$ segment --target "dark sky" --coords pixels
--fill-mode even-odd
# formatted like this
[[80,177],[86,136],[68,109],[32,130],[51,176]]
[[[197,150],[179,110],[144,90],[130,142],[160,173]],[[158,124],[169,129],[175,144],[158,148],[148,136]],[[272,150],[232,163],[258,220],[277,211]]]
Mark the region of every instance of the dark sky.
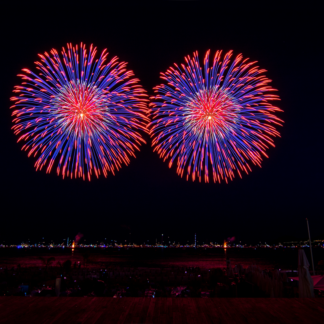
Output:
[[[237,241],[252,242],[272,242],[294,238],[307,239],[307,232],[305,218],[309,218],[313,238],[324,238],[323,201],[323,94],[323,24],[317,15],[318,7],[252,7],[229,5],[227,8],[198,1],[165,2],[155,4],[126,2],[98,7],[83,7],[32,6],[24,7],[18,4],[2,12],[1,25],[1,139],[1,212],[0,241],[20,242],[28,238],[35,242],[42,238],[60,240],[64,237],[73,237],[80,231],[88,241],[107,239],[126,240],[132,232],[132,240],[139,242],[146,240],[154,241],[162,233],[173,241],[192,241],[195,231],[200,241],[222,242],[225,238],[235,236]],[[69,42],[74,44],[82,42],[88,45],[92,43],[101,51],[107,47],[110,59],[116,55],[128,64],[150,95],[154,86],[160,83],[159,74],[175,62],[182,63],[185,56],[197,50],[203,56],[208,48],[214,54],[217,49],[230,50],[256,61],[268,71],[267,75],[281,98],[279,105],[284,111],[280,117],[286,122],[280,130],[283,137],[275,139],[276,148],[268,150],[270,158],[264,160],[262,168],[253,167],[253,172],[226,184],[191,182],[181,178],[152,151],[149,137],[136,158],[114,176],[87,181],[77,180],[63,180],[54,173],[36,172],[33,166],[36,159],[27,157],[11,130],[11,113],[9,109],[13,86],[21,82],[17,76],[22,68],[34,69],[37,54],[55,48],[59,50]]]

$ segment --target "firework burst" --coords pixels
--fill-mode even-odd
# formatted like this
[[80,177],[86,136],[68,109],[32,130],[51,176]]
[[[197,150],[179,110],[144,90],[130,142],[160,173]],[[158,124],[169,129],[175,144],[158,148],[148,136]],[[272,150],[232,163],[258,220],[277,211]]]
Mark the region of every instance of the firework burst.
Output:
[[279,100],[278,96],[273,93],[274,89],[269,86],[270,81],[264,74],[265,70],[260,69],[254,62],[250,62],[240,54],[231,62],[232,51],[226,53],[222,61],[222,52],[217,50],[211,68],[209,64],[209,50],[204,57],[204,70],[200,67],[198,52],[194,52],[193,59],[189,56],[185,57],[186,64],[169,68],[165,73],[161,73],[161,78],[167,82],[154,88],[156,95],[152,97],[151,110],[152,121],[150,125],[153,147],[164,161],[168,159],[170,168],[175,160],[178,174],[182,176],[187,168],[187,180],[191,174],[193,182],[197,176],[200,182],[203,174],[205,182],[209,182],[210,172],[214,182],[233,180],[236,172],[242,178],[242,171],[247,173],[251,170],[250,163],[261,166],[262,156],[267,157],[266,151],[270,145],[274,146],[273,137],[281,136],[274,126],[284,123],[274,114],[282,110],[269,103],[274,100]]
[[37,170],[45,167],[49,173],[57,160],[57,174],[73,178],[81,177],[90,179],[94,173],[98,178],[101,173],[106,177],[110,171],[113,175],[120,168],[123,163],[127,165],[130,161],[130,156],[135,156],[135,151],[141,144],[145,142],[139,131],[145,131],[148,120],[147,116],[146,93],[137,83],[138,79],[133,78],[133,72],[126,69],[126,62],[119,62],[117,57],[106,63],[107,54],[105,49],[97,59],[96,56],[97,50],[91,45],[88,53],[85,45],[81,43],[80,47],[67,44],[67,51],[63,46],[61,55],[54,49],[39,56],[41,61],[35,62],[39,75],[27,69],[23,69],[24,74],[19,75],[23,80],[22,84],[14,88],[15,96],[10,99],[16,103],[10,108],[13,108],[14,124],[13,129],[15,134],[21,134],[17,142],[24,140],[23,150],[28,151],[28,156],[39,155],[35,165]]

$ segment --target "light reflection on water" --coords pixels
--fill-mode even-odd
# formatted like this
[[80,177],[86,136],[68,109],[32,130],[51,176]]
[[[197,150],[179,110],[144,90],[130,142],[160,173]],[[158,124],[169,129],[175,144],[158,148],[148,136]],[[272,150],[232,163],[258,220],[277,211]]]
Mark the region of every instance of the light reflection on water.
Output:
[[[28,250],[18,249],[0,249],[0,267],[6,266],[10,267],[19,265],[24,266],[41,266],[40,257],[44,258],[55,257],[55,260],[52,265],[55,266],[70,259],[72,263],[76,262],[77,264],[82,262],[84,253],[88,253],[90,257],[88,264],[89,267],[97,267],[108,263],[111,265],[126,265],[142,267],[177,266],[185,267],[216,268],[226,268],[227,264],[227,259],[229,259],[232,265],[238,264],[242,264],[245,269],[250,265],[255,264],[262,268],[273,268],[275,265],[281,269],[297,269],[298,261],[298,253],[297,249],[240,249],[226,248],[205,250],[199,249],[168,250],[152,249],[143,250],[137,249],[108,249],[104,250],[82,249],[74,247],[70,249],[53,249],[49,250],[41,249]],[[324,259],[324,249],[316,248],[313,252],[315,264]],[[310,260],[309,249],[305,249],[308,260]]]

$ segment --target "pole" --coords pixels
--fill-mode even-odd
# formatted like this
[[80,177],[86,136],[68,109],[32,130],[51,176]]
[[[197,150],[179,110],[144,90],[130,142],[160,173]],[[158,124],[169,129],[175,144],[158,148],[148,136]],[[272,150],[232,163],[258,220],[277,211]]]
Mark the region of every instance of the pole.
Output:
[[307,225],[308,231],[309,240],[310,248],[311,259],[312,265],[313,275],[315,275],[314,265],[313,256],[312,250],[311,239],[309,225],[308,219],[306,218]]

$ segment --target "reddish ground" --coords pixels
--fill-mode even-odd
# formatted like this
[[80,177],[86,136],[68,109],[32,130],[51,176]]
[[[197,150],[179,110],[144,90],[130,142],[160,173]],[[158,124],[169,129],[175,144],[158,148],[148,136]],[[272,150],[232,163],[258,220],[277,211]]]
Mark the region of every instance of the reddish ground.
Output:
[[293,298],[289,299],[285,298],[168,298],[120,298],[116,299],[103,297],[96,298],[72,297],[37,297],[33,298],[25,297],[0,297],[0,323],[34,323],[121,323],[189,323],[209,324],[216,323],[233,323],[237,324],[250,323],[268,324],[272,323],[291,324],[323,323],[324,311],[324,299],[320,298],[307,299]]

